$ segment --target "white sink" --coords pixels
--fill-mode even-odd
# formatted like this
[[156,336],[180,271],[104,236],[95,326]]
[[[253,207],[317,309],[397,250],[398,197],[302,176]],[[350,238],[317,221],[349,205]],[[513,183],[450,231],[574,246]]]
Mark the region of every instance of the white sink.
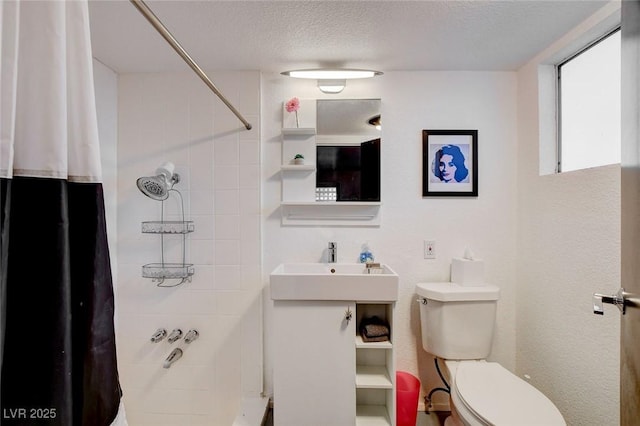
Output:
[[381,269],[372,269],[369,274],[365,264],[355,263],[337,263],[333,264],[313,263],[284,263],[275,268],[270,275],[271,300],[321,300],[370,301],[396,301],[398,297],[398,291],[399,281],[398,276],[388,265],[380,264]]

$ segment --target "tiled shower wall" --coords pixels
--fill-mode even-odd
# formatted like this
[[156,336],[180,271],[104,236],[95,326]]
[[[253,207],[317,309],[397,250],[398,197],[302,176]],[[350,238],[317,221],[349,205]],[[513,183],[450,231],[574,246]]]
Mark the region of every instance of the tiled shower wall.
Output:
[[[231,425],[243,395],[256,396],[262,391],[262,329],[260,227],[260,72],[225,72],[208,74],[216,85],[254,127],[249,132],[217,97],[191,72],[150,74],[125,74],[118,77],[118,281],[117,285],[119,370],[127,414],[130,425]],[[161,288],[149,279],[141,277],[141,265],[161,261],[161,235],[141,234],[141,221],[159,221],[164,206],[164,220],[181,220],[181,204],[175,192],[163,203],[146,198],[136,187],[137,177],[153,175],[156,168],[165,161],[173,162],[182,180],[174,187],[182,193],[186,220],[194,220],[195,231],[186,237],[186,262],[194,264],[195,273],[191,281],[175,287]],[[149,339],[157,328],[188,330],[195,327],[200,333],[200,338],[187,346],[184,341],[151,343]],[[164,261],[182,262],[182,236],[165,236],[164,241]],[[176,347],[183,348],[184,356],[168,369],[163,368],[163,360]],[[178,280],[167,280],[164,284],[177,284]]]

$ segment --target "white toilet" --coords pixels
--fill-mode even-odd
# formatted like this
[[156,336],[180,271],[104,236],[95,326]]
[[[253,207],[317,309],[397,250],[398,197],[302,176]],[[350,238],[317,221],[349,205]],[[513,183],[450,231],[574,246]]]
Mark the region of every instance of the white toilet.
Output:
[[444,372],[448,379],[450,387],[451,416],[445,422],[445,426],[478,426],[482,425],[507,426],[566,426],[565,421],[557,408],[544,394],[497,363],[485,361],[491,350],[499,288],[491,285],[466,286],[448,282],[444,283],[418,283],[415,290],[422,301],[420,311],[423,349],[444,360],[445,366]]

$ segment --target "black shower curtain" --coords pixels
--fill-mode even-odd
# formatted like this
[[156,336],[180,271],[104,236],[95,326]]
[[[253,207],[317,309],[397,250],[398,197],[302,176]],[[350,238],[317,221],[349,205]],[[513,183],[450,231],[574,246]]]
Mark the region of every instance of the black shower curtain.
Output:
[[114,326],[114,297],[105,222],[104,200],[101,181],[101,167],[87,1],[18,1],[0,2],[0,214],[0,423],[4,426],[25,425],[108,426],[117,419],[120,425],[126,424],[123,410],[119,412],[121,395],[117,371]]
[[1,425],[110,425],[117,413],[121,394],[118,381],[113,320],[114,308],[109,254],[107,244],[102,184],[98,183],[76,183],[61,179],[16,177],[0,180],[1,216],[1,261],[2,322]]

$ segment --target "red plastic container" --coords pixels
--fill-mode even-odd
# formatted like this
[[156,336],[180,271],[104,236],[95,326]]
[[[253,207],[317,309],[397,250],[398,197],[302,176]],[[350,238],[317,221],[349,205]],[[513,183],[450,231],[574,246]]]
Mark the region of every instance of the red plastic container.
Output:
[[418,378],[407,372],[401,371],[396,371],[396,426],[416,426],[418,402],[421,384]]

